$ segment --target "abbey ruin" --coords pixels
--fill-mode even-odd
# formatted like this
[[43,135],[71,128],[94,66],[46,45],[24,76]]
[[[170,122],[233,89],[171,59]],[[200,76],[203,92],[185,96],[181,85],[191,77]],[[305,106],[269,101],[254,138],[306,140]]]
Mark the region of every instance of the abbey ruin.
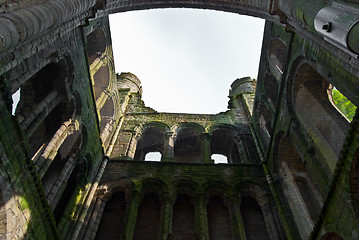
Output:
[[[357,110],[352,122],[333,103],[332,91],[334,87],[355,105],[359,106],[359,4],[358,0],[130,0],[0,0],[0,202],[0,239],[82,239],[86,240],[131,239],[253,240],[277,239],[346,240],[359,239],[359,115]],[[115,73],[108,14],[155,8],[186,8],[209,9],[252,16],[266,19],[258,79],[241,76],[230,85],[228,109],[218,114],[196,114],[162,113],[145,105],[141,98],[142,92],[141,82],[134,73]],[[229,163],[215,164],[212,158],[213,153],[225,156]],[[146,154],[155,152],[161,155],[160,162],[146,161]],[[20,91],[20,100],[14,113],[12,96]]]

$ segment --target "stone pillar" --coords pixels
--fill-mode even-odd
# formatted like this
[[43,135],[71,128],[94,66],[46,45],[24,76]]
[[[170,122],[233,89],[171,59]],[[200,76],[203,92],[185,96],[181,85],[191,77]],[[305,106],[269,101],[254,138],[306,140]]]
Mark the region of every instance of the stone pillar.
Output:
[[167,240],[169,235],[172,231],[172,221],[173,209],[173,205],[170,200],[169,197],[164,197],[164,199],[161,205],[160,222],[160,239],[163,240]]
[[131,196],[131,200],[129,201],[127,214],[127,218],[125,219],[125,223],[124,230],[122,236],[122,240],[131,240],[133,239],[136,223],[140,198],[137,193],[132,193]]
[[246,240],[246,236],[243,219],[242,218],[239,206],[240,206],[241,202],[240,198],[233,201],[228,201],[227,206],[231,220],[232,224],[232,230],[234,238],[235,239],[237,239]]
[[98,196],[94,207],[93,212],[89,220],[88,226],[83,239],[95,239],[96,234],[100,223],[101,218],[102,220],[102,215],[105,207],[108,200],[108,198],[104,196]]
[[165,141],[164,150],[162,156],[161,161],[166,162],[173,162],[174,160],[174,141],[173,132],[167,132]]
[[210,142],[210,135],[207,133],[203,133],[200,135],[201,149],[201,159],[202,163],[212,163],[211,157]]
[[199,237],[199,240],[205,240],[209,239],[208,224],[207,214],[206,205],[207,202],[205,197],[201,194],[201,195],[196,196],[195,201],[195,217],[196,227],[196,231]]

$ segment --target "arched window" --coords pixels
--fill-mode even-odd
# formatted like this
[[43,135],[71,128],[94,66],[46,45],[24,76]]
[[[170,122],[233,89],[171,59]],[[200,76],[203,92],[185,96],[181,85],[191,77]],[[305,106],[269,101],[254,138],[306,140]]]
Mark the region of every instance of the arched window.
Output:
[[266,74],[264,80],[264,91],[267,97],[268,97],[268,102],[274,110],[277,104],[278,98],[279,85],[277,80],[270,74]]
[[121,239],[121,235],[123,231],[124,227],[124,222],[126,210],[126,200],[124,192],[117,192],[112,195],[111,199],[107,202],[103,212],[99,226],[96,235],[96,240],[104,240]]
[[211,156],[215,163],[226,163],[239,164],[240,160],[238,148],[237,144],[234,140],[234,135],[232,131],[227,129],[218,129],[214,131],[213,131],[211,136],[211,140],[210,144],[212,156]]
[[270,139],[272,135],[272,129],[271,124],[272,118],[272,114],[271,112],[265,104],[266,103],[263,102],[259,103],[258,111],[259,119],[259,124],[260,130],[259,128],[261,138],[263,143],[267,146],[268,146]]
[[103,66],[99,69],[97,71],[94,75],[93,77],[94,85],[94,89],[95,97],[96,99],[100,97],[101,93],[109,86],[110,78],[110,71],[108,66],[106,65],[104,66]]
[[144,197],[138,209],[138,213],[136,223],[134,235],[133,240],[148,240],[157,239],[158,237],[160,226],[160,212],[161,206],[158,195],[154,193],[147,193]]
[[86,49],[88,57],[89,64],[91,65],[91,64],[96,58],[101,56],[104,52],[106,48],[106,38],[103,29],[99,28],[97,28],[91,33],[86,37]]
[[196,224],[195,223],[195,212],[194,207],[191,201],[191,197],[186,194],[179,194],[177,197],[176,202],[173,208],[172,234],[173,239],[197,239],[195,228]]
[[300,231],[301,237],[304,238],[308,237],[321,210],[323,204],[320,194],[311,181],[310,175],[307,171],[306,167],[298,153],[290,138],[286,137],[281,137],[278,145],[277,154],[277,158],[275,162],[275,171],[280,182],[283,192],[288,202],[287,203],[293,215],[293,217]]
[[65,212],[66,208],[71,201],[70,200],[76,196],[75,192],[79,191],[81,186],[80,185],[82,179],[83,179],[85,172],[85,168],[86,162],[84,161],[76,165],[68,179],[67,182],[66,186],[55,208],[53,212],[54,214],[55,220],[58,224],[62,217],[63,216],[70,216],[65,214]]
[[256,200],[251,197],[243,197],[242,196],[241,201],[240,209],[246,234],[247,240],[268,240],[270,239],[268,233],[263,215],[262,211],[258,204],[257,204]]
[[207,204],[207,212],[208,224],[209,238],[210,240],[223,239],[233,239],[233,235],[232,231],[230,218],[229,213],[227,208],[224,204],[222,197],[221,197],[217,195],[213,195],[212,197],[211,195]]
[[227,156],[220,154],[212,154],[211,157],[215,164],[222,163],[228,163],[228,159]]
[[177,134],[174,145],[174,161],[177,162],[201,163],[201,147],[199,135],[195,129],[190,127],[185,127],[180,129],[177,133]]
[[282,75],[284,70],[283,67],[285,66],[286,62],[286,55],[287,57],[286,50],[286,45],[278,38],[276,38],[271,40],[269,48],[269,65],[271,72],[275,78],[279,80],[280,79]]
[[114,117],[114,104],[112,98],[109,97],[106,101],[105,103],[100,110],[100,114],[101,118],[100,125],[101,126],[100,129],[101,133],[103,131],[107,124],[111,123]]
[[155,161],[160,162],[162,157],[162,154],[159,152],[150,152],[145,155],[145,159],[143,160],[148,161]]
[[145,160],[146,153],[147,154],[153,152],[157,152],[161,154],[161,156],[164,150],[165,138],[164,131],[160,129],[155,127],[150,126],[145,129],[137,143],[136,151],[135,153],[134,160],[141,161]]
[[[332,104],[329,100],[328,93],[330,86],[329,82],[323,77],[308,63],[303,63],[297,70],[293,81],[294,85],[293,90],[294,106],[297,116],[304,128],[313,132],[311,133],[317,137],[313,139],[315,141],[320,150],[328,152],[328,148],[333,150],[334,154],[336,155],[335,159],[328,159],[328,160],[333,169],[343,145],[349,124],[347,120],[342,115]],[[320,140],[316,140],[316,138],[320,138]]]

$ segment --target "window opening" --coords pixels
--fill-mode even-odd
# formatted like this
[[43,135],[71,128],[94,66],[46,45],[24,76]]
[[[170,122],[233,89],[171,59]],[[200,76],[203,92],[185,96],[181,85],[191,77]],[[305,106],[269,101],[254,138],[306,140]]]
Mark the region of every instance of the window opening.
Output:
[[162,154],[159,152],[150,152],[146,154],[145,157],[145,161],[153,161],[160,162],[161,160]]
[[352,121],[356,111],[357,107],[349,100],[338,90],[334,87],[331,91],[328,91],[328,95],[331,102],[337,109],[340,112],[351,122]]
[[220,154],[212,154],[211,157],[215,164],[224,163],[228,164],[228,160],[227,156]]
[[12,115],[15,116],[15,112],[18,104],[20,100],[20,95],[21,89],[19,88],[12,96],[12,102],[13,100],[12,107]]

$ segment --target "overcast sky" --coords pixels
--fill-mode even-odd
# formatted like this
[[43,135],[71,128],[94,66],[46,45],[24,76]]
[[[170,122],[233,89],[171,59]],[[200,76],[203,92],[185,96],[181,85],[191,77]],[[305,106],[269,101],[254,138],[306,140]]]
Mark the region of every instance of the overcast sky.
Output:
[[180,9],[159,9],[153,10],[134,11],[110,15],[111,30],[116,72],[130,72],[134,74],[141,80],[143,88],[143,99],[146,105],[160,112],[199,113],[206,113],[215,114],[227,110],[228,94],[232,82],[238,78],[248,76],[256,78],[258,69],[264,25],[264,20],[235,14],[208,10]]

